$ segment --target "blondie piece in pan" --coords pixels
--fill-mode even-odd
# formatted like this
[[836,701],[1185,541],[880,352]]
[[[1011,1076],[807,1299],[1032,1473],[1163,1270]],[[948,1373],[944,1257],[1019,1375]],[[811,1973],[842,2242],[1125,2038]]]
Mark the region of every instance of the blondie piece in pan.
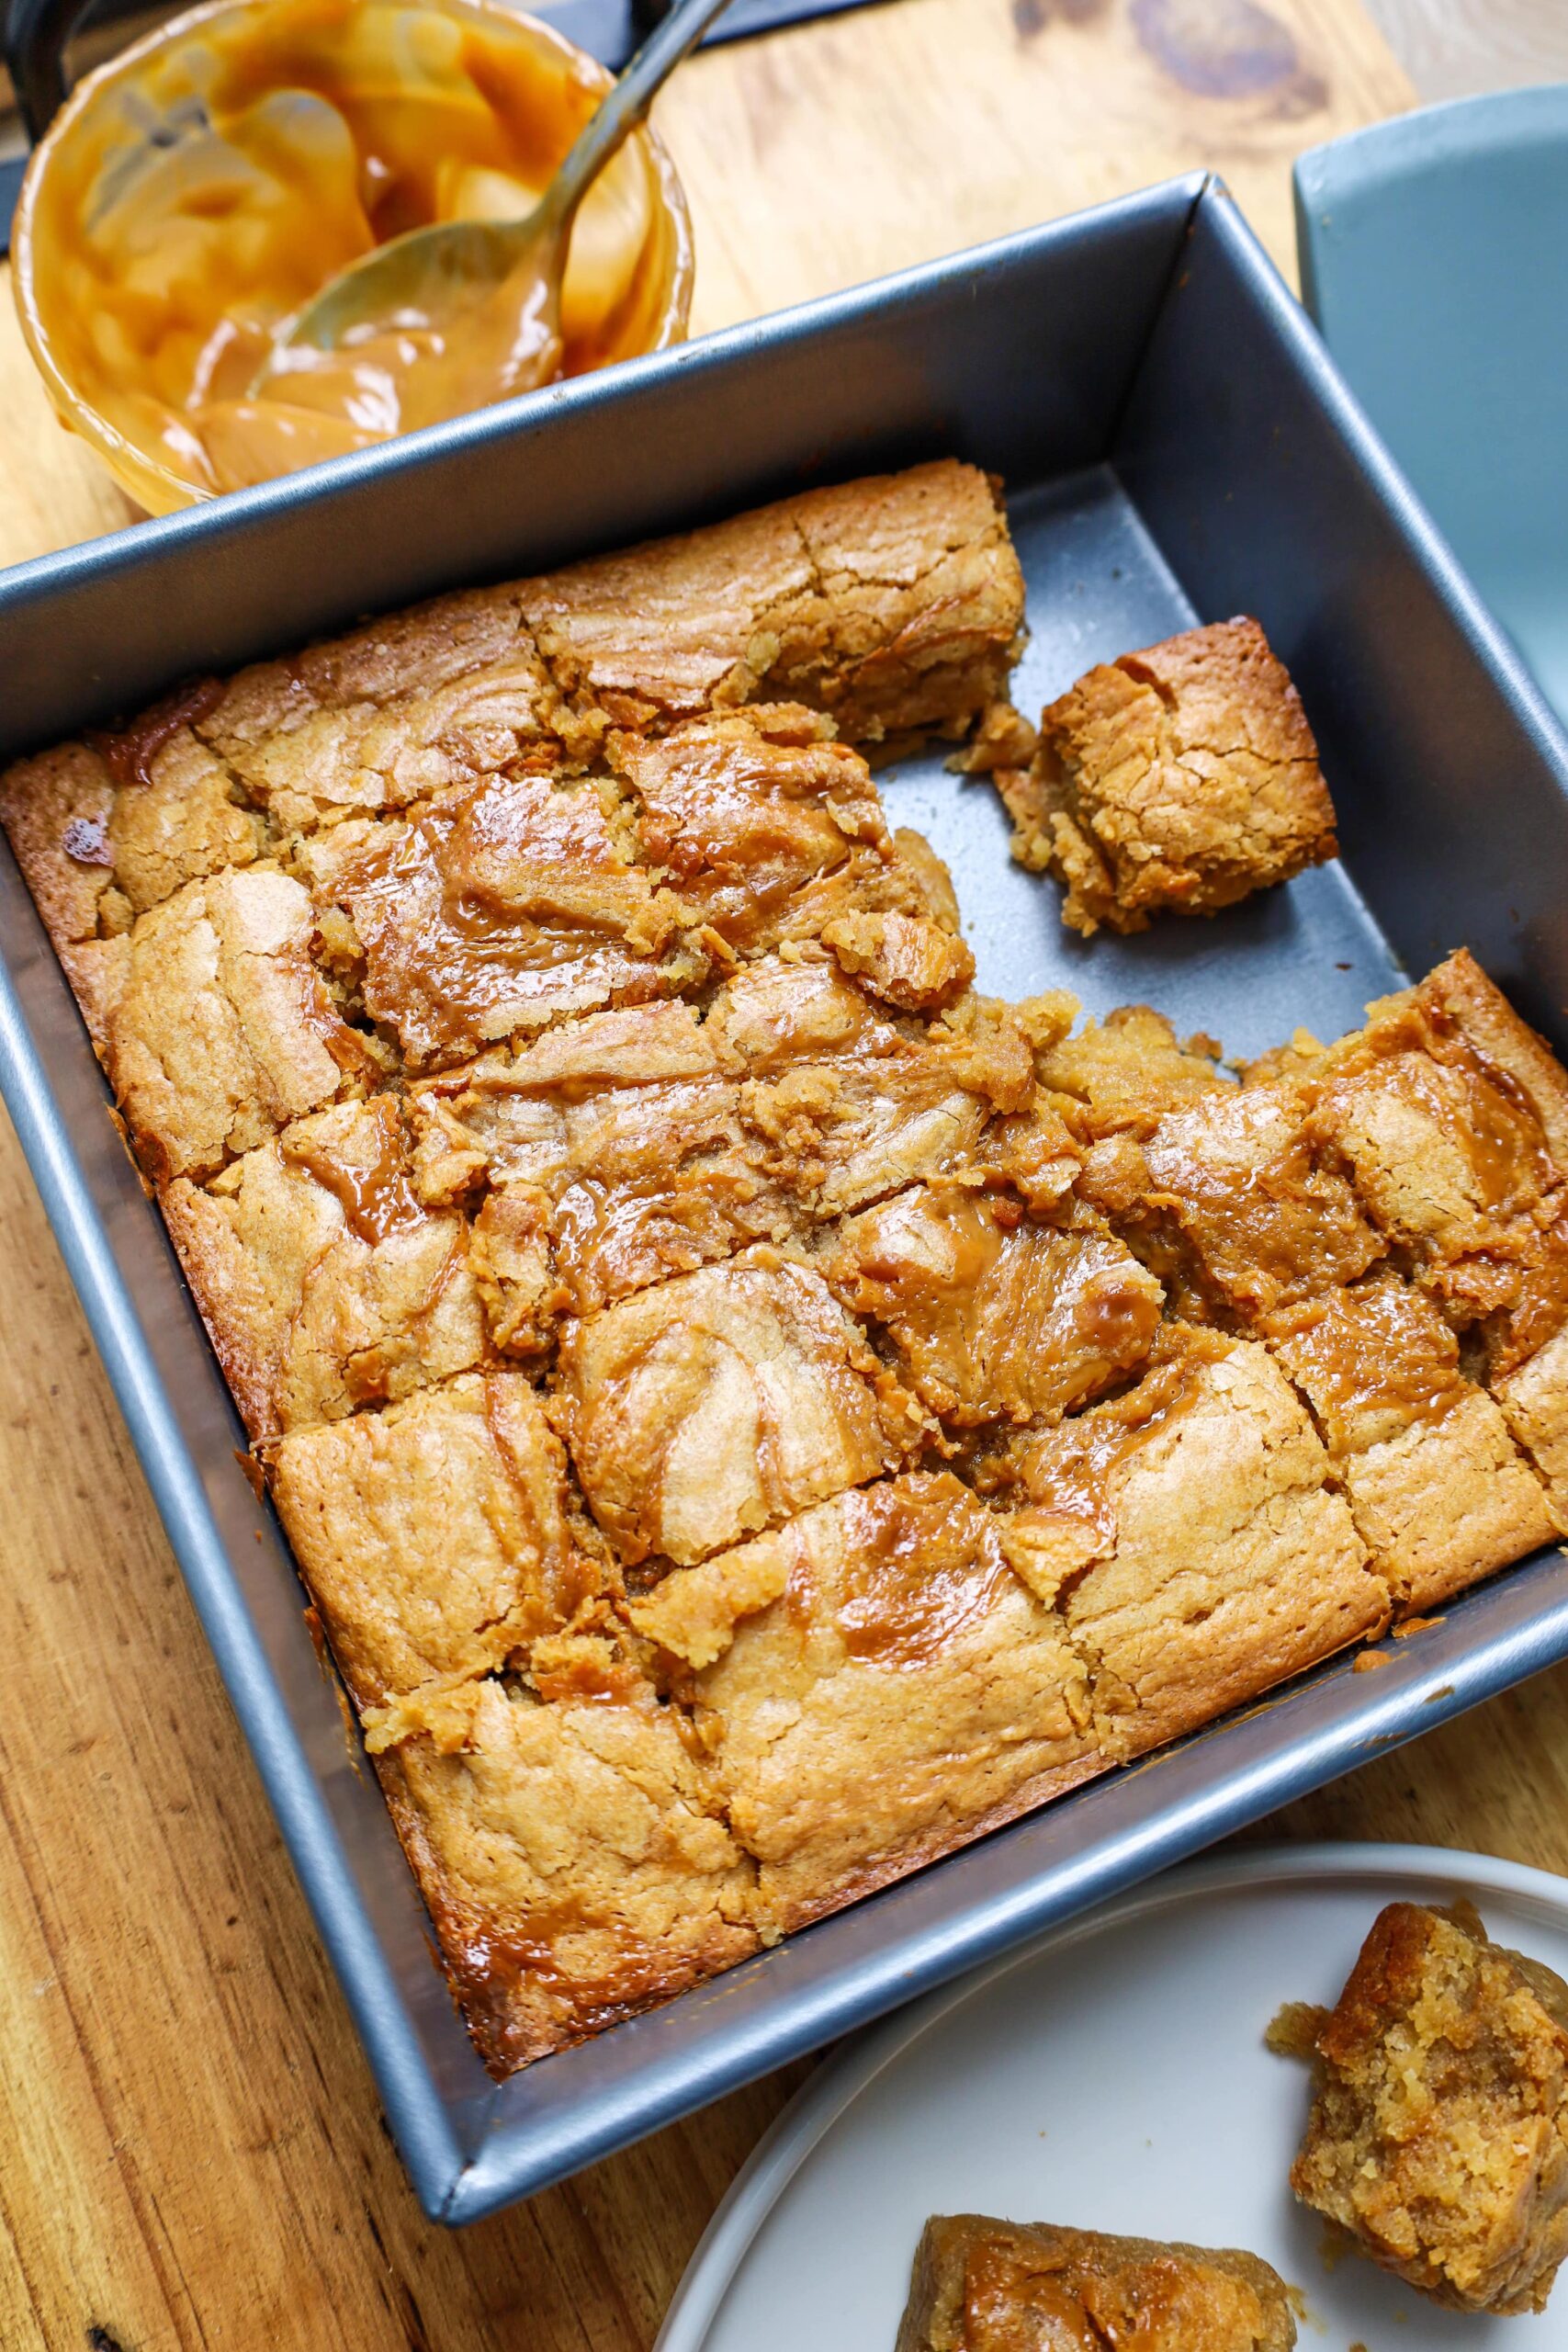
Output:
[[1267,2263],[1246,2251],[1205,2248],[1044,2224],[1017,2224],[976,2215],[932,2216],[921,2235],[896,2352],[1082,2352],[1134,2345],[1140,2352],[1289,2352],[1298,2340],[1283,2282]]
[[1439,2302],[1462,2310],[1506,2313],[1543,2310],[1568,2243],[1568,1985],[1541,1963],[1492,1943],[1472,1907],[1437,1910],[1401,1901],[1381,1912],[1332,2012],[1285,2012],[1272,2037],[1287,2048],[1308,2033],[1319,2084],[1307,2131],[1290,2177],[1297,2196],[1350,2233],[1363,2253]]
[[1043,712],[1034,755],[1026,768],[997,764],[994,773],[1015,827],[1013,854],[1034,870],[1049,869],[1066,887],[1062,921],[1088,936],[1102,924],[1122,933],[1141,931],[1157,910],[1207,914],[1337,854],[1333,808],[1318,765],[1316,745],[1295,690],[1255,619],[1239,618],[1190,631],[1090,671]]
[[[946,462],[798,498],[681,538],[435,603],[173,696],[119,732],[45,752],[0,777],[0,814],[69,976],[358,1715],[479,2050],[501,2074],[650,2004],[1519,1558],[1568,1523],[1568,1078],[1462,954],[1331,1047],[1302,1035],[1237,1080],[1213,1038],[1180,1039],[1146,1006],[1083,1024],[1065,994],[1011,1006],[978,997],[950,876],[920,836],[893,828],[866,760],[921,732],[973,739],[971,765],[1021,756],[998,709],[1023,626],[1022,582],[993,483]],[[1249,624],[1096,674],[1135,743],[1235,808],[1227,846],[1127,786],[1125,808],[1170,818],[1156,860],[1127,853],[1114,887],[1206,906],[1325,849],[1328,819],[1300,707]],[[1085,717],[1076,823],[1132,776]]]

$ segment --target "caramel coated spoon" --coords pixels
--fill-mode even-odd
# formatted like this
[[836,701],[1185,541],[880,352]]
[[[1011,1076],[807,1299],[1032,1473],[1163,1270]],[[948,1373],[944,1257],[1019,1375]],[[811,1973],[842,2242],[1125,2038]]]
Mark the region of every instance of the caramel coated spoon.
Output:
[[660,86],[728,4],[728,0],[677,0],[584,126],[536,207],[520,221],[451,221],[416,230],[389,241],[339,274],[283,328],[248,390],[251,398],[309,400],[308,382],[338,355],[346,366],[360,360],[395,379],[401,430],[489,404],[552,380],[559,366],[561,287],[575,214],[599,173],[644,119]]

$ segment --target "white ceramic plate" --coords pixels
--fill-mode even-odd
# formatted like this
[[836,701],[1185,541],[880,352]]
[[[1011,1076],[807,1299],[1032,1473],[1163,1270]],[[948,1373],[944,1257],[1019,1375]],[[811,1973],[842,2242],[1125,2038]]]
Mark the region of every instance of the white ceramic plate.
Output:
[[1334,2001],[1375,1913],[1386,1900],[1473,1898],[1494,1934],[1568,1974],[1568,1881],[1488,1858],[1417,1847],[1339,1845],[1231,1851],[1182,1870],[917,2004],[850,2044],[807,2086],[754,2153],[711,2223],[670,2310],[656,2352],[892,2352],[916,2240],[929,2212],[967,2211],[1249,2249],[1268,2258],[1302,2295],[1302,2351],[1473,2352],[1473,2346],[1568,2347],[1568,2277],[1553,2311],[1534,2318],[1483,2320],[1438,2311],[1356,2257],[1325,2265],[1322,2224],[1293,2203],[1285,2177],[1309,2105],[1306,2070],[1267,2052],[1262,2032],[1283,2000]]

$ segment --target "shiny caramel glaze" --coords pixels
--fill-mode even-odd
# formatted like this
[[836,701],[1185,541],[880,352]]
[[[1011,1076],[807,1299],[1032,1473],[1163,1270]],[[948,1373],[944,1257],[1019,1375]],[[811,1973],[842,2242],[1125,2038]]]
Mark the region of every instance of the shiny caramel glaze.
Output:
[[329,1148],[313,1133],[296,1127],[287,1131],[279,1146],[285,1162],[303,1168],[333,1196],[343,1211],[350,1231],[360,1240],[373,1247],[417,1226],[423,1214],[411,1181],[407,1146],[395,1102],[381,1096],[370,1107],[372,1147],[367,1156],[351,1158]]
[[1138,2352],[1290,2352],[1297,2338],[1284,2284],[1268,2264],[1247,2253],[1125,2237],[1046,2224],[1019,2224],[964,2215],[931,2218],[921,2237],[896,2352],[1108,2352],[1108,2347],[1136,2347]]
[[1140,1362],[1153,1343],[1162,1305],[1159,1285],[1120,1242],[1094,1229],[1061,1231],[1032,1220],[1010,1194],[949,1185],[919,1187],[844,1223],[825,1269],[845,1304],[887,1336],[917,1392],[933,1410],[961,1428],[999,1419],[1020,1422],[1054,1418],[1104,1388]]

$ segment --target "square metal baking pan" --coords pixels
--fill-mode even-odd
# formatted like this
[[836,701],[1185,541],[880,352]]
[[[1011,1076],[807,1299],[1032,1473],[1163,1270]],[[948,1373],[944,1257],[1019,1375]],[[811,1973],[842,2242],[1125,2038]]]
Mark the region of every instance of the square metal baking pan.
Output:
[[[1030,710],[1090,662],[1200,618],[1255,612],[1300,683],[1338,805],[1346,861],[1208,922],[1085,945],[1061,930],[1055,889],[1010,865],[995,796],[922,757],[884,775],[894,820],[922,825],[953,865],[983,985],[1010,995],[1066,983],[1093,1009],[1145,999],[1246,1052],[1307,1023],[1330,1035],[1359,1021],[1364,1001],[1463,941],[1562,1049],[1568,1040],[1568,743],[1340,385],[1315,336],[1217,184],[1199,177],[0,575],[0,754],[24,751],[130,709],[180,677],[282,650],[360,615],[735,511],[791,488],[953,451],[1005,476],[1034,632],[1015,690]],[[235,1458],[242,1432],[157,1218],[118,1141],[80,1019],[9,855],[0,856],[0,1080],[211,1644],[370,2055],[388,2115],[428,2213],[466,2222],[526,2194],[1181,1856],[1568,1653],[1568,1563],[1548,1551],[1468,1596],[1370,1675],[1335,1662],[1253,1710],[982,1841],[670,2004],[494,2086],[474,2057],[431,1958],[428,1927],[371,1773],[346,1746],[337,1696],[317,1665],[289,1554]]]

